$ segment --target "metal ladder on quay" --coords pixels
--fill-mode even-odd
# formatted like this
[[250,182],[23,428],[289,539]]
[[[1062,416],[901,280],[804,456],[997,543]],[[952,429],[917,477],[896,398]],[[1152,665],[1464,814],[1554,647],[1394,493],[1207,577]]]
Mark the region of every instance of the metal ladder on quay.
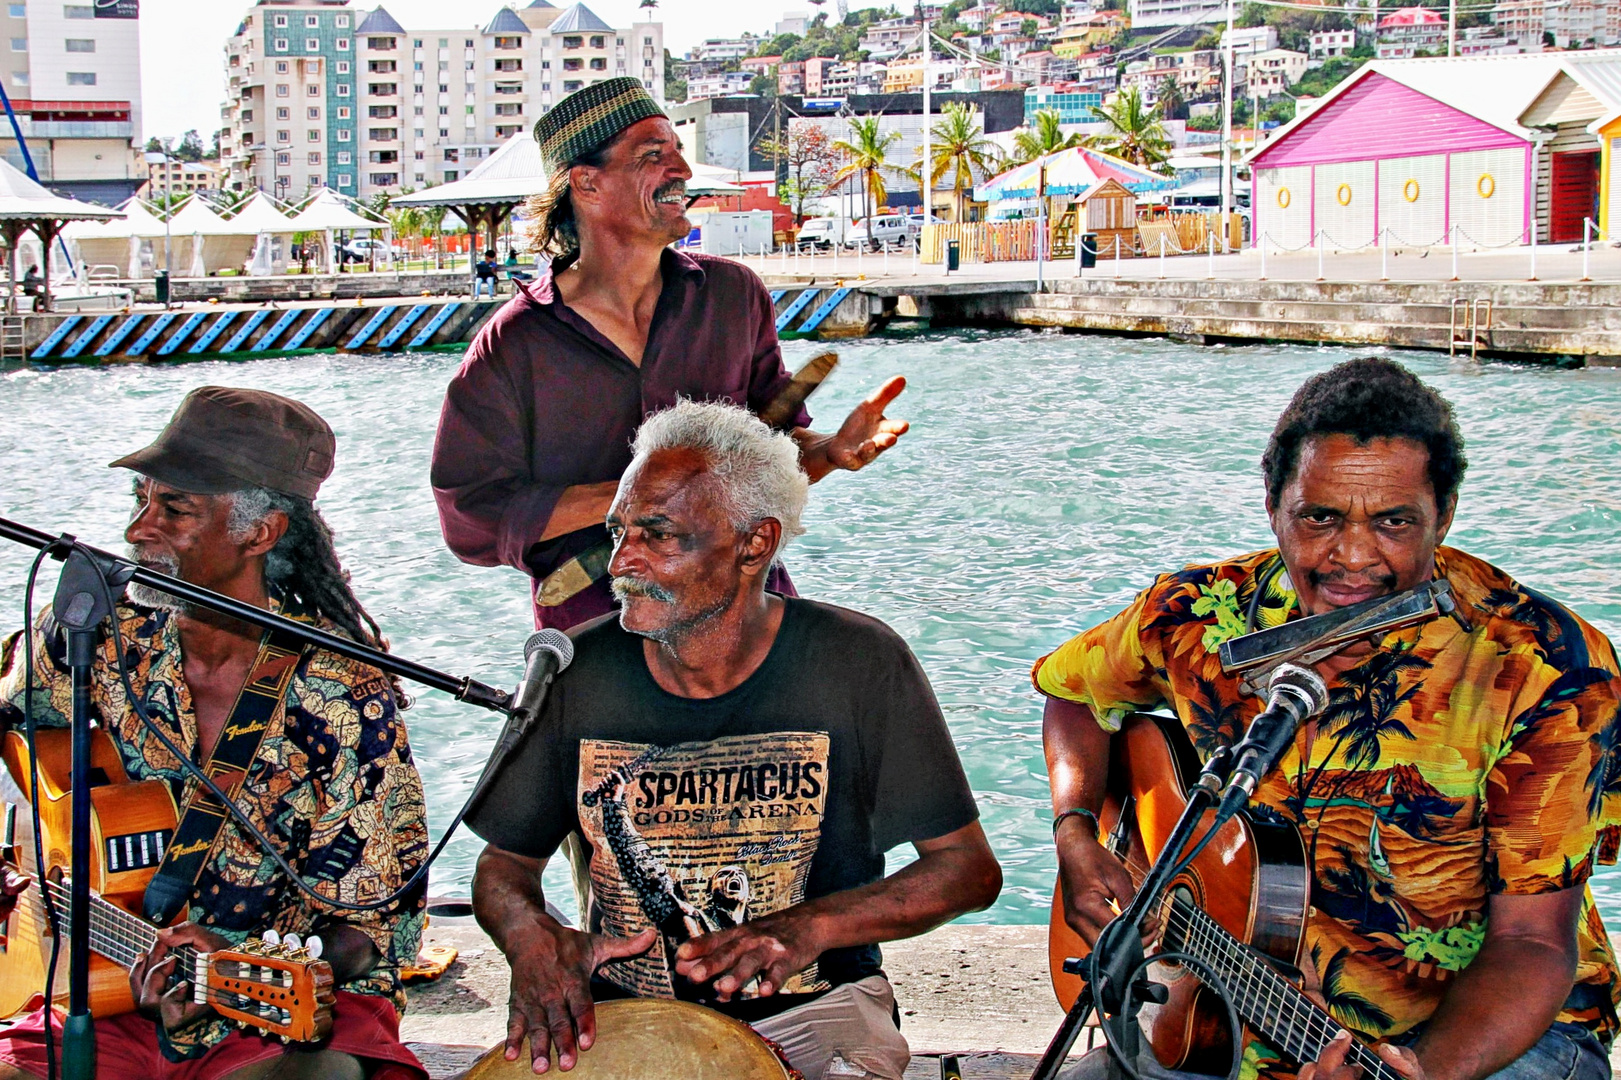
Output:
[[1453,297],[1451,304],[1449,334],[1449,357],[1458,355],[1461,350],[1467,349],[1471,361],[1478,360],[1479,349],[1490,346],[1490,332],[1492,319],[1493,301],[1489,298],[1478,297],[1473,299],[1463,297]]
[[27,359],[25,342],[24,317],[20,315],[2,315],[0,319],[0,364],[25,363]]

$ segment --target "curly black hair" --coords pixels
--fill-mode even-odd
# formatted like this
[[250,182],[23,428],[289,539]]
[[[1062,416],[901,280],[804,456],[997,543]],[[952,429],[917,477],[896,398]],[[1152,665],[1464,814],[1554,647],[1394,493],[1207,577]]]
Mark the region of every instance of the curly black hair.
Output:
[[1404,438],[1423,445],[1428,451],[1428,471],[1438,508],[1445,509],[1457,491],[1467,468],[1463,439],[1448,401],[1401,365],[1375,356],[1347,360],[1307,380],[1298,390],[1277,423],[1261,461],[1270,504],[1275,505],[1296,469],[1301,446],[1310,437],[1344,434],[1364,445],[1377,438]]

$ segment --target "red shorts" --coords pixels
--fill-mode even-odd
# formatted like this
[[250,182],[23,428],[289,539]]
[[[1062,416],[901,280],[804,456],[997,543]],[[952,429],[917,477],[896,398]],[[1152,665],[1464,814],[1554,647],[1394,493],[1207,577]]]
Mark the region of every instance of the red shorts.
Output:
[[[270,1036],[243,1030],[236,1031],[199,1058],[177,1063],[167,1060],[159,1047],[155,1023],[137,1012],[94,1021],[97,1047],[97,1080],[214,1080],[232,1071],[297,1051]],[[397,1015],[391,1002],[381,997],[338,992],[332,1033],[322,1048],[339,1051],[362,1059],[372,1080],[428,1080],[428,1075],[416,1058],[399,1040]],[[0,1061],[40,1077],[47,1075],[42,1009],[0,1029]],[[52,1023],[55,1052],[61,1054],[59,1014]]]

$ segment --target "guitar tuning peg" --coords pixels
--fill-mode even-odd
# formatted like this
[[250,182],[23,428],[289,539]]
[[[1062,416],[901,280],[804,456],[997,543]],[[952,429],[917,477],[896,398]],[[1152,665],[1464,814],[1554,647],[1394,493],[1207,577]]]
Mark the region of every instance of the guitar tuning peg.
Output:
[[282,940],[287,949],[295,952],[303,947],[303,943],[298,934],[294,933],[290,933]]
[[307,952],[312,959],[320,959],[324,951],[324,945],[322,939],[318,936],[312,935],[305,943],[305,948]]
[[268,946],[274,947],[280,944],[282,939],[278,933],[273,929],[267,929],[262,935],[261,939],[264,944]]

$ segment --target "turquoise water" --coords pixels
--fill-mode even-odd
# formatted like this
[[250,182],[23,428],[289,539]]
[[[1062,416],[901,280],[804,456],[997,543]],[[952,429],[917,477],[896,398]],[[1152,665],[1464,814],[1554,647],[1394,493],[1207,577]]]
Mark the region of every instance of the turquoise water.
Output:
[[[912,383],[894,410],[914,423],[901,446],[864,474],[835,476],[814,489],[805,535],[787,554],[802,593],[863,610],[890,622],[912,645],[933,679],[1007,875],[1002,899],[978,920],[1014,923],[1044,921],[1054,867],[1040,735],[1040,705],[1026,677],[1033,659],[1120,607],[1159,571],[1268,545],[1257,462],[1272,424],[1298,383],[1353,351],[1302,347],[1199,348],[1169,342],[1031,333],[958,333],[843,344],[844,365],[812,405],[826,427],[880,380],[899,372]],[[321,497],[360,595],[405,656],[499,685],[516,681],[529,622],[525,582],[515,571],[468,568],[443,549],[426,477],[438,403],[458,359],[440,354],[22,372],[0,377],[0,457],[7,465],[0,514],[116,549],[129,502],[127,481],[104,464],[153,436],[186,390],[207,383],[258,386],[305,399],[339,434],[338,468]],[[1456,403],[1473,463],[1451,539],[1572,605],[1614,638],[1621,633],[1621,585],[1614,554],[1621,523],[1621,372],[1471,366],[1428,354],[1400,356]],[[408,719],[435,826],[447,822],[473,780],[494,734],[495,717],[426,691]],[[19,625],[27,552],[0,545],[0,626]],[[464,894],[479,841],[466,835],[453,841],[432,882],[435,894]],[[1621,927],[1621,876],[1607,871],[1598,886]],[[809,356],[812,345],[787,345],[790,365]]]

